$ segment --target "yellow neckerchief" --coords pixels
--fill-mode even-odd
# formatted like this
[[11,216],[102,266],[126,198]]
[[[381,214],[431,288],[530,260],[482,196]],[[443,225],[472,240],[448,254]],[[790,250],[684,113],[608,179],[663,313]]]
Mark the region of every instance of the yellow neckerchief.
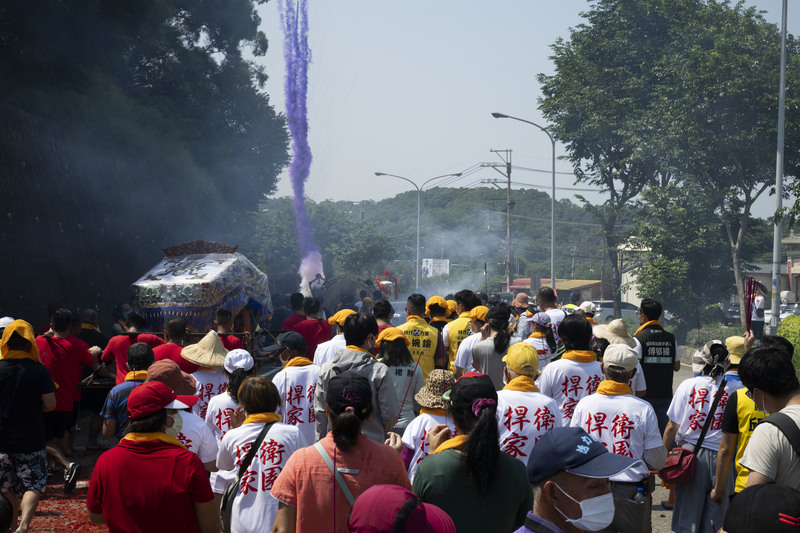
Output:
[[416,319],[424,322],[427,323],[427,322],[425,319],[425,318],[415,315],[408,315],[407,317],[407,321],[411,321],[412,319]]
[[651,325],[657,325],[662,329],[664,328],[663,327],[659,322],[655,320],[651,320],[643,324],[638,328],[634,334],[635,335],[642,331],[643,330],[647,327]]
[[283,368],[294,367],[298,367],[311,365],[314,363],[305,357],[299,356],[293,358],[286,363]]
[[527,338],[546,338],[546,334],[542,332],[534,332]]
[[[22,359],[26,358],[38,363],[41,362],[34,332],[32,326],[24,320],[18,319],[12,322],[4,329],[0,343],[0,360],[11,359]],[[13,333],[20,335],[30,343],[30,347],[28,351],[16,350],[11,350],[7,344]]]
[[442,416],[446,416],[446,410],[443,408],[430,408],[422,407],[420,411],[420,414],[425,414]]
[[587,363],[597,361],[597,356],[593,351],[589,350],[571,350],[566,352],[562,355],[562,359],[565,359],[583,363]]
[[275,413],[256,413],[252,414],[248,414],[242,424],[243,425],[251,423],[264,423],[277,422],[281,421],[281,417]]
[[589,322],[590,324],[597,325],[597,323],[594,318],[586,316],[585,317]]
[[147,370],[141,370],[139,371],[132,371],[127,373],[125,377],[124,381],[146,381],[147,377]]
[[621,383],[610,380],[602,380],[600,383],[596,391],[598,394],[611,395],[633,394],[631,388],[625,383]]
[[536,385],[534,379],[531,377],[522,375],[512,379],[503,389],[504,390],[518,391],[529,392],[540,392]]
[[134,441],[159,441],[180,447],[182,449],[186,450],[186,448],[179,440],[172,436],[162,432],[150,432],[144,433],[130,432],[123,437],[123,439]]
[[533,317],[533,313],[530,311],[526,309],[525,312],[527,318],[531,318]]
[[458,449],[467,441],[468,437],[467,435],[458,435],[446,441],[439,446],[433,453],[436,454],[449,449]]
[[349,350],[362,352],[371,356],[371,358],[375,356],[370,352],[358,346],[352,345],[347,345],[345,349]]
[[93,330],[99,333],[101,333],[99,329],[96,327],[90,324],[86,323],[82,323],[81,325],[81,329],[84,330]]

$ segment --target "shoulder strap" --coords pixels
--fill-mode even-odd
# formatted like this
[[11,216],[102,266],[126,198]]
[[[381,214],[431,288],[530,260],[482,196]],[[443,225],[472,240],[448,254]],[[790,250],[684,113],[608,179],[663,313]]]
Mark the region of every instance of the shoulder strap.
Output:
[[796,454],[800,457],[800,429],[791,417],[783,413],[778,412],[769,415],[767,418],[762,419],[760,423],[769,423],[777,427],[784,435],[792,446]]
[[237,477],[237,484],[251,463],[254,456],[261,443],[272,426],[274,422],[266,423],[251,446],[247,454],[244,458],[240,466]]
[[538,522],[530,518],[530,516],[526,516],[524,523],[525,527],[536,533],[555,533],[557,531],[544,524]]
[[331,457],[325,449],[319,440],[314,446],[334,476],[337,483],[345,495],[346,498],[351,506],[354,504],[355,499],[344,479],[336,468]]
[[724,374],[718,390],[715,396],[702,430],[694,449],[698,452],[710,426],[711,421],[713,418],[722,395],[724,393],[727,382],[727,379]]

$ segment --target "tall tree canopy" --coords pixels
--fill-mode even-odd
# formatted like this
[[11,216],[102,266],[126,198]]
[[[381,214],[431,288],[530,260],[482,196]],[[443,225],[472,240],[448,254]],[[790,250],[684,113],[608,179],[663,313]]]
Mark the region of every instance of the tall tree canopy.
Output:
[[[129,284],[161,256],[160,246],[201,238],[238,242],[246,232],[235,223],[237,214],[256,207],[259,197],[274,190],[277,176],[288,160],[285,118],[275,112],[262,88],[267,74],[246,57],[263,55],[268,45],[252,0],[157,0],[150,2],[7,0],[0,7],[0,173],[3,177],[0,199],[6,223],[0,229],[5,244],[18,253],[7,255],[3,270],[26,283],[0,297],[0,305],[7,314],[26,311],[56,299],[67,305],[109,305],[127,298]],[[74,281],[92,279],[89,287]]]
[[[741,295],[741,249],[753,201],[768,188],[774,174],[779,35],[776,26],[766,23],[754,9],[713,0],[600,0],[583,16],[588,20],[571,32],[569,41],[558,40],[553,46],[555,74],[538,76],[542,86],[541,110],[553,124],[553,133],[565,144],[579,180],[598,185],[609,194],[609,199],[594,211],[604,225],[609,258],[616,264],[616,251],[625,236],[615,229],[615,215],[648,187],[667,187],[671,182],[709,196],[726,232],[736,281]],[[797,92],[787,94],[787,153],[795,152],[787,161],[787,170],[795,176],[800,132],[788,133],[798,119]],[[790,40],[790,75],[794,80],[800,73],[795,41]]]

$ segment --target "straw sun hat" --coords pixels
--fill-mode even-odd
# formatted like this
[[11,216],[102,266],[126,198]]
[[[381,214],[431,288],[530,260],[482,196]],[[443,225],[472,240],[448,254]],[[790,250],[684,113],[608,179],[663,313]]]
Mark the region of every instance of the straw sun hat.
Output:
[[185,360],[203,367],[220,368],[224,367],[225,359],[228,351],[224,346],[216,331],[212,330],[197,343],[189,345],[182,349],[181,355]]

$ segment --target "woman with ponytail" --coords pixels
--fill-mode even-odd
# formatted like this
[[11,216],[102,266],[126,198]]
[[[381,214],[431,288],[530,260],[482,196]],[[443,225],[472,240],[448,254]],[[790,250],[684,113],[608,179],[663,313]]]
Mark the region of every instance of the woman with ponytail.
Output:
[[388,446],[374,442],[360,432],[372,411],[372,391],[369,380],[353,371],[346,371],[329,379],[326,395],[326,415],[329,419],[331,431],[315,445],[297,451],[289,460],[271,490],[271,494],[278,502],[278,510],[272,533],[305,532],[312,533],[325,532],[348,533],[348,519],[352,506],[350,501],[372,486],[379,484],[393,484],[410,489],[408,478],[400,456]]
[[237,472],[246,454],[266,424],[271,424],[240,482],[240,492],[233,500],[231,511],[231,533],[252,533],[264,531],[264,524],[273,524],[279,503],[269,495],[269,491],[290,457],[295,451],[309,444],[297,427],[279,422],[282,418],[274,412],[281,402],[276,385],[262,376],[246,378],[238,390],[238,398],[245,417],[241,424],[227,432],[220,443],[217,461],[218,468]]
[[[228,391],[210,398],[206,413],[205,422],[219,443],[224,436],[231,428],[231,416],[239,407],[238,390],[245,379],[256,374],[256,368],[252,356],[245,349],[235,349],[228,352],[225,357],[224,369],[228,380]],[[210,480],[215,499],[218,508],[227,485],[235,478],[236,472],[232,470],[226,471],[221,470],[211,473]]]
[[472,365],[482,373],[490,377],[495,386],[495,390],[500,390],[504,387],[503,378],[503,373],[505,365],[502,360],[507,352],[509,346],[520,341],[519,337],[512,337],[509,331],[509,321],[511,314],[509,306],[501,302],[486,313],[487,326],[489,330],[489,337],[476,343],[472,349],[473,361]]
[[429,432],[433,452],[420,463],[413,482],[413,490],[423,501],[439,506],[451,516],[459,533],[492,531],[502,533],[514,531],[523,524],[528,510],[532,508],[532,495],[524,464],[500,450],[496,413],[498,397],[492,380],[484,374],[467,373],[458,380],[444,398],[458,433],[456,437],[450,438],[451,431],[444,425],[435,427]]

